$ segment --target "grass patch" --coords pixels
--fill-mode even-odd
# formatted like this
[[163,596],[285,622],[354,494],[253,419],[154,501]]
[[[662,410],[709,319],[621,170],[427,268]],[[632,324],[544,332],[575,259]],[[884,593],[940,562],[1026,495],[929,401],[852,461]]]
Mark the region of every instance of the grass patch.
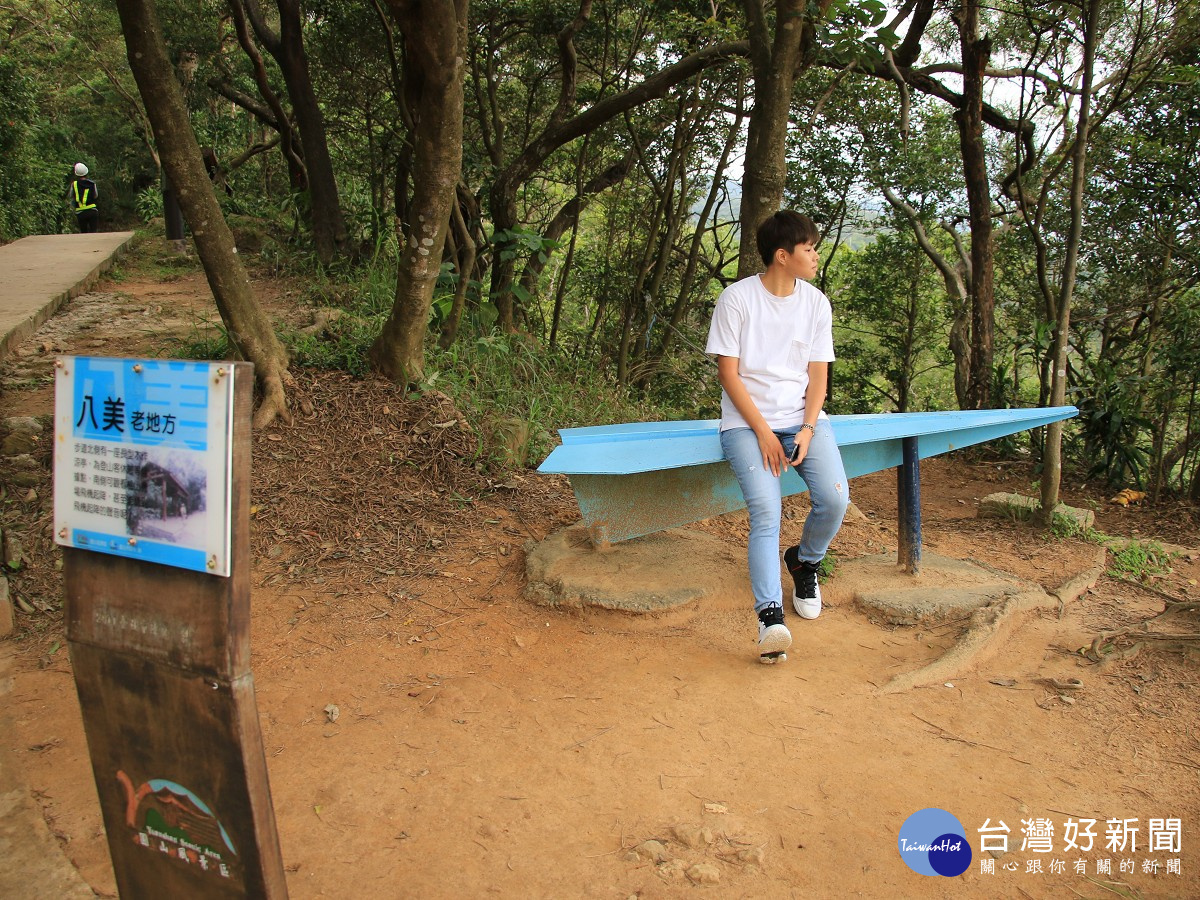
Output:
[[1059,540],[1081,540],[1089,543],[1104,544],[1110,541],[1110,537],[1090,526],[1084,526],[1076,518],[1056,511],[1053,515],[1048,531],[1050,535]]
[[1115,542],[1110,544],[1112,562],[1106,573],[1111,577],[1142,581],[1152,576],[1170,573],[1173,555],[1157,542],[1151,541],[1128,541],[1118,546]]
[[199,360],[222,360],[230,357],[231,347],[227,330],[221,321],[204,318],[194,322],[188,336],[170,349],[169,355],[182,359]]
[[540,462],[557,443],[554,429],[616,422],[639,421],[670,418],[672,411],[634,400],[603,376],[581,377],[577,364],[562,354],[539,349],[527,336],[494,334],[473,339],[461,339],[447,351],[434,347],[427,353],[427,373],[421,388],[441,390],[450,396],[482,435],[486,447],[497,424],[514,420],[525,424],[530,434],[524,464]]
[[[438,347],[432,326],[426,338],[425,374],[419,389],[440,391],[449,396],[479,434],[483,447],[495,447],[500,432],[511,432],[514,422],[529,434],[520,460],[509,460],[507,464],[537,464],[557,443],[554,429],[604,423],[678,418],[678,413],[662,405],[633,399],[605,376],[593,372],[581,375],[578,362],[561,351],[547,351],[526,335],[506,335],[486,330],[467,315],[457,341],[446,351]],[[390,265],[377,265],[358,271],[352,284],[341,278],[317,276],[301,300],[307,307],[338,310],[341,314],[316,336],[293,330],[281,334],[295,367],[342,371],[361,377],[370,373],[368,350],[381,330],[394,302],[395,272]],[[492,454],[492,462],[503,465],[503,454]]]

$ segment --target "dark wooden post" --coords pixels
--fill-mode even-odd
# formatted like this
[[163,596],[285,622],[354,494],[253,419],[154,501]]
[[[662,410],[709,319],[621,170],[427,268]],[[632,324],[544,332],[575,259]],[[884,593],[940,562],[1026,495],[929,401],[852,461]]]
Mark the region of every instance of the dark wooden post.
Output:
[[918,438],[914,436],[902,438],[903,462],[897,469],[898,485],[898,564],[904,567],[907,573],[914,575],[919,573],[921,554],[921,523],[919,457]]
[[171,185],[164,171],[161,184],[163,202],[165,238],[181,246],[185,240],[185,227],[182,213],[175,190]]
[[234,412],[231,459],[230,576],[223,577],[70,547],[64,547],[67,634],[87,739],[119,892],[122,897],[248,897],[283,898],[287,895],[249,663],[250,548],[249,517],[253,365],[234,362]]

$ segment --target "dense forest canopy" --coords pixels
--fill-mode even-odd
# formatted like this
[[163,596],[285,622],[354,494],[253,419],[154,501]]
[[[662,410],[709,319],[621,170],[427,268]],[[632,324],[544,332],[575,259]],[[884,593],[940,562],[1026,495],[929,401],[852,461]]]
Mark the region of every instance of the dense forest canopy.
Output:
[[[784,204],[812,215],[825,230],[819,285],[834,303],[838,352],[829,407],[837,413],[1070,404],[1081,408],[1061,450],[1090,475],[1200,500],[1197,224],[1200,220],[1200,21],[1195,0],[1085,0],[1052,4],[853,0],[636,3],[584,0],[374,0],[369,3],[286,0],[120,0],[114,8],[68,0],[7,0],[0,8],[0,241],[75,227],[63,195],[72,163],[86,161],[101,188],[103,227],[124,227],[162,215],[164,178],[177,183],[191,225],[211,192],[246,259],[312,275],[316,301],[348,308],[328,364],[378,371],[404,385],[431,384],[447,360],[482,351],[531,376],[603,383],[656,415],[713,416],[718,392],[711,362],[699,351],[720,288],[761,264],[744,241],[764,215]],[[209,276],[237,352],[271,354],[279,413],[286,416],[286,363],[253,328],[253,311],[221,299],[244,275]],[[206,269],[242,265],[210,228],[196,242]],[[604,413],[592,408],[515,411],[547,428]],[[166,75],[133,71],[154,42],[166,52],[173,90],[157,91]],[[1033,451],[1058,471],[1058,435],[1035,435]],[[155,107],[174,102],[185,114],[182,124]]]

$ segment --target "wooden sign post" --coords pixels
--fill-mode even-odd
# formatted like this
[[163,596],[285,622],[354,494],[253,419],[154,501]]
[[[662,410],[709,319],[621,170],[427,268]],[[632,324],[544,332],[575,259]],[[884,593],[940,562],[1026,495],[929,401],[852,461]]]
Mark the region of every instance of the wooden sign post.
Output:
[[65,357],[58,361],[55,441],[55,533],[64,550],[67,635],[88,744],[118,887],[122,897],[287,897],[249,662],[249,517],[253,367],[246,363],[192,363]]

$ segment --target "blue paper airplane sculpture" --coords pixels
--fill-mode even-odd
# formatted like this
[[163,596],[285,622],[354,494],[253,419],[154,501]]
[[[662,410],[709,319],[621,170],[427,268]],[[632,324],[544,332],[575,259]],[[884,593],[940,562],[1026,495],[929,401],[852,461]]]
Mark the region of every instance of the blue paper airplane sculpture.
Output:
[[[603,525],[606,539],[614,543],[744,508],[741,491],[720,447],[717,420],[637,423],[561,429],[562,442],[539,467],[539,472],[568,474],[586,526]],[[899,466],[904,461],[905,440],[915,443],[917,460],[1041,426],[1078,415],[1074,406],[1048,408],[829,416],[849,478]],[[790,468],[783,477],[784,496],[807,490],[801,478]]]

